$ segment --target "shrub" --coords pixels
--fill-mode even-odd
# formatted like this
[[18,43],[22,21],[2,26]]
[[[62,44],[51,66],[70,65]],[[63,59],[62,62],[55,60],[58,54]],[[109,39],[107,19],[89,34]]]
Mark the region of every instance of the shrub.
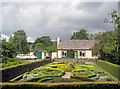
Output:
[[10,80],[10,82],[15,82],[21,79],[22,79],[25,74],[29,74],[29,72],[27,72],[25,73],[20,75],[15,78]]
[[98,65],[107,71],[120,80],[120,71],[119,73],[120,69],[120,65],[117,65],[106,61],[98,60],[97,61],[97,65]]
[[15,62],[15,59],[9,58],[7,57],[3,57],[2,60],[3,63],[11,62]]
[[2,63],[4,63],[8,58],[9,57],[4,57],[6,56],[2,57]]
[[15,65],[7,67],[1,69],[0,71],[2,71],[2,82],[7,82],[12,79],[16,77],[16,76],[20,76],[19,75],[24,73],[28,71],[30,71],[37,67],[42,66],[48,63],[50,63],[50,60],[46,60],[48,59],[39,61],[31,62],[30,62],[22,64]]
[[39,74],[35,74],[31,73],[33,74],[26,74],[22,77],[28,79],[40,76]]
[[96,81],[92,79],[87,77],[83,77],[71,75],[70,78],[82,80],[80,81]]
[[86,65],[93,65],[93,63],[91,62],[85,62]]
[[67,66],[67,68],[75,68],[73,63],[69,63]]
[[0,84],[1,87],[2,85],[2,89],[119,89],[120,85],[120,84],[117,83],[119,82],[72,82],[70,83],[4,83]]
[[42,66],[39,67],[34,69],[33,71],[42,71],[48,69]]
[[70,49],[68,50],[67,51],[67,57],[72,58],[73,58],[73,51],[74,50]]
[[108,79],[108,77],[106,76],[100,76],[98,80],[99,81],[107,81]]

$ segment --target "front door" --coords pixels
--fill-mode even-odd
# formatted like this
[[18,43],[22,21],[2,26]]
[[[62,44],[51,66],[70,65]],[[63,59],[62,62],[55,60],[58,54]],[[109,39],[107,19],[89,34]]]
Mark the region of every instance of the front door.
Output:
[[77,58],[77,52],[74,52],[74,58]]
[[38,59],[42,59],[42,52],[36,52],[35,55],[37,58]]

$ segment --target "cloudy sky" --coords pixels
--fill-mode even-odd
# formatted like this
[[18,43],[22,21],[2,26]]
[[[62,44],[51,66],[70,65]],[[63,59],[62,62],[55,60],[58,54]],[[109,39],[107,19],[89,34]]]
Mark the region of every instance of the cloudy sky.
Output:
[[57,36],[59,36],[63,39],[70,39],[71,35],[72,37],[73,32],[78,31],[83,28],[87,30],[88,30],[89,33],[95,33],[109,30],[113,30],[113,28],[112,24],[104,23],[104,18],[106,18],[110,19],[110,16],[109,18],[108,13],[110,13],[114,10],[118,10],[118,2],[81,2],[81,0],[70,0],[65,2],[64,0],[62,3],[62,0],[59,2],[54,1],[50,2],[46,1],[47,2],[41,1],[43,2],[37,1],[39,0],[32,2],[29,1],[25,2],[21,2],[18,0],[18,2],[12,2],[13,0],[10,2],[2,2],[2,36],[5,37],[9,38],[12,34],[14,32],[17,30],[21,29],[25,31],[27,35],[28,39],[28,41],[33,41],[37,38],[44,36],[50,36],[52,40],[56,40]]

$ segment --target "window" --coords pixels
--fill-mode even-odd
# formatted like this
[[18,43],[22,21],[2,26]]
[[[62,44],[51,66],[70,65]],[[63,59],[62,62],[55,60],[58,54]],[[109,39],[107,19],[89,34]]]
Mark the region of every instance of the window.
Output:
[[62,54],[63,57],[65,57],[67,53],[66,51],[63,51]]
[[85,52],[83,51],[81,51],[80,54],[80,56],[85,56]]

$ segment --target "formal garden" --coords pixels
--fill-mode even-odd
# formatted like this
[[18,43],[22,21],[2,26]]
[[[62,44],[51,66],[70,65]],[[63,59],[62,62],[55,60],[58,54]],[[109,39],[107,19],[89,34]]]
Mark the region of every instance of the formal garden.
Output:
[[[20,75],[15,78],[9,81],[12,82],[51,82],[49,83],[58,82],[81,82],[86,81],[90,82],[89,81],[93,82],[100,81],[117,81],[117,78],[114,77],[100,67],[95,64],[91,62],[86,62],[82,61],[78,62],[66,62],[62,61],[64,62],[54,62],[47,64],[43,66],[41,66],[32,70],[32,71],[24,73],[25,74]],[[66,73],[67,72],[71,73],[70,78],[62,78]]]

